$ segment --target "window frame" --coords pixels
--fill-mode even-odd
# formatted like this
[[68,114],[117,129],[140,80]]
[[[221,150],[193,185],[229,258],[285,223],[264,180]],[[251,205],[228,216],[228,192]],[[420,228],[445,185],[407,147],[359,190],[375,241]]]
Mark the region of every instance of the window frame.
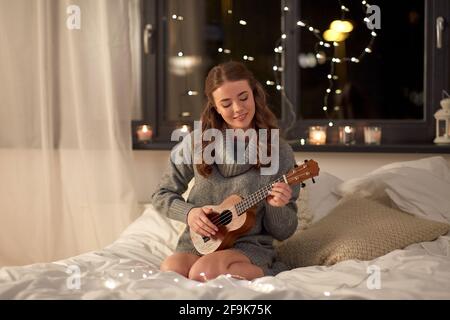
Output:
[[[443,48],[436,49],[436,36],[435,22],[437,17],[444,15],[448,24],[450,8],[449,2],[444,0],[427,0],[425,7],[425,21],[424,90],[424,118],[415,120],[360,119],[333,120],[334,126],[328,129],[327,144],[336,144],[338,140],[338,127],[344,125],[351,125],[357,127],[357,140],[362,142],[362,127],[368,125],[382,126],[383,138],[383,144],[393,145],[416,144],[431,144],[435,135],[435,124],[434,113],[439,107],[442,94],[442,89],[449,88],[449,36],[444,37]],[[299,90],[295,90],[300,82],[300,77],[295,58],[298,51],[298,41],[292,42],[287,41],[286,46],[285,73],[284,78],[286,94],[295,107],[299,102]],[[329,119],[299,119],[297,114],[297,121],[286,137],[291,139],[306,138],[306,133],[309,127],[315,125],[328,125]],[[285,16],[284,28],[290,31],[291,38],[299,39],[300,29],[286,27],[296,25],[296,21],[301,20],[301,14],[298,0],[285,0],[286,5],[296,14]],[[285,100],[282,105],[282,114],[286,115],[289,110]],[[290,123],[284,117],[281,122],[284,127]],[[447,24],[445,32],[449,32]]]
[[[426,0],[425,5],[425,26],[424,105],[424,118],[419,120],[350,119],[346,120],[333,120],[334,126],[328,129],[327,144],[333,145],[338,141],[338,127],[345,124],[357,127],[357,141],[362,141],[362,127],[366,125],[377,125],[383,128],[383,145],[432,144],[435,133],[435,124],[434,113],[439,107],[443,89],[449,90],[449,82],[450,67],[449,58],[449,36],[450,2],[445,0]],[[167,18],[165,14],[166,8],[166,1],[158,0],[142,0],[142,31],[149,22],[153,27],[153,33],[151,39],[151,52],[147,55],[142,51],[142,84],[143,119],[139,121],[133,121],[133,132],[136,125],[144,122],[152,125],[154,134],[153,144],[162,143],[169,149],[173,144],[170,140],[171,133],[177,124],[175,121],[168,121],[164,119],[165,100],[165,75],[166,65],[165,61]],[[284,93],[294,105],[298,105],[300,92],[296,89],[301,80],[297,65],[297,57],[299,41],[286,41],[285,54],[281,57],[284,70],[283,80]],[[289,6],[291,14],[284,16],[281,27],[284,33],[288,33],[290,39],[299,39],[299,28],[292,28],[301,17],[300,7],[297,0],[285,0],[280,2],[281,6]],[[297,119],[292,129],[284,136],[289,140],[297,140],[305,136],[310,125],[327,125],[329,121],[325,119],[300,119],[298,114]],[[436,49],[436,33],[435,24],[437,16],[444,16],[446,20],[446,26],[443,39],[443,45],[441,49]],[[287,101],[282,98],[280,128],[285,128],[290,122]],[[133,143],[135,148],[139,148],[133,135]],[[321,146],[321,151],[327,151],[326,146]],[[151,143],[145,149],[153,148]],[[395,148],[390,151],[385,152],[395,152]]]

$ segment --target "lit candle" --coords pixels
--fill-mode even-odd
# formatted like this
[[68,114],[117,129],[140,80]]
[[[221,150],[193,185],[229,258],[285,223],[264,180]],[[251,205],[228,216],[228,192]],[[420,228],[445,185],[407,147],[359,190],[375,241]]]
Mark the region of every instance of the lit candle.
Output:
[[309,128],[309,142],[310,144],[321,145],[325,144],[326,140],[326,126],[313,126]]
[[381,142],[381,136],[382,134],[381,127],[375,126],[366,126],[368,127],[364,127],[364,139],[366,144],[372,144],[379,145]]
[[339,139],[340,143],[345,144],[355,144],[356,140],[355,139],[355,133],[356,131],[354,127],[350,126],[342,126],[344,127],[339,127]]
[[146,143],[150,141],[152,141],[151,140],[153,133],[151,126],[147,125],[141,125],[137,127],[137,132],[136,130],[137,136],[138,143],[139,142],[141,142]]

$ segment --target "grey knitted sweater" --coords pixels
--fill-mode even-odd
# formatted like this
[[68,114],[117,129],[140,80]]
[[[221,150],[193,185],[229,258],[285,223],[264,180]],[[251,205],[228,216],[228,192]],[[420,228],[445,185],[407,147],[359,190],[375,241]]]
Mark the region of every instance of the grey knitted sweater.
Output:
[[[277,173],[273,175],[261,175],[261,171],[248,162],[248,156],[245,164],[232,163],[226,164],[214,164],[212,173],[206,178],[199,174],[195,164],[175,164],[171,159],[169,170],[164,175],[152,197],[152,203],[155,208],[170,218],[186,223],[188,213],[192,208],[219,204],[230,195],[235,194],[245,197],[274,181],[294,167],[295,161],[292,149],[284,140],[280,139],[279,148],[279,168]],[[274,275],[288,268],[278,260],[273,245],[274,238],[280,241],[286,239],[294,233],[297,227],[297,209],[296,202],[301,186],[291,186],[293,192],[289,203],[283,207],[273,207],[264,200],[256,206],[256,222],[252,229],[245,235],[236,240],[233,248],[246,255],[252,263],[261,267],[266,275]],[[196,250],[190,239],[188,227],[178,241],[177,252],[188,252],[200,255]],[[182,196],[192,178],[196,179],[190,193],[186,203]]]

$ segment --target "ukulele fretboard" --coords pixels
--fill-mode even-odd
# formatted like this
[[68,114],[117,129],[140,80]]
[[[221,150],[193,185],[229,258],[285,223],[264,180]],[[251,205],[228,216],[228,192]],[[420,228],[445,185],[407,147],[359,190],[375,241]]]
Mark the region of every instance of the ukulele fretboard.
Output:
[[283,176],[274,181],[268,185],[258,190],[245,198],[238,203],[237,203],[235,207],[238,215],[242,214],[255,205],[264,199],[268,196],[268,192],[272,189],[272,185],[275,183],[279,182],[283,182],[284,180]]

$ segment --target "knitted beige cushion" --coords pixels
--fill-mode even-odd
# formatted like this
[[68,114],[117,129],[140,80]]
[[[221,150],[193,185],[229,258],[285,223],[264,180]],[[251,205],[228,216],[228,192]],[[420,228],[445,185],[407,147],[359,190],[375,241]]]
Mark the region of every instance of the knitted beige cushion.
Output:
[[300,191],[299,196],[296,202],[298,210],[297,209],[297,213],[298,223],[297,230],[302,230],[308,228],[312,222],[313,218],[312,214],[310,211],[308,198],[309,198],[308,190],[306,188],[302,188]]
[[340,261],[351,259],[364,260],[370,260],[388,253],[396,249],[400,249],[414,243],[431,241],[448,232],[450,228],[449,224],[418,218],[394,208],[389,207],[373,200],[353,196],[341,199],[337,206],[325,217],[305,230],[299,230],[289,239],[277,245],[277,249],[280,259],[293,268],[315,265],[332,265]]

